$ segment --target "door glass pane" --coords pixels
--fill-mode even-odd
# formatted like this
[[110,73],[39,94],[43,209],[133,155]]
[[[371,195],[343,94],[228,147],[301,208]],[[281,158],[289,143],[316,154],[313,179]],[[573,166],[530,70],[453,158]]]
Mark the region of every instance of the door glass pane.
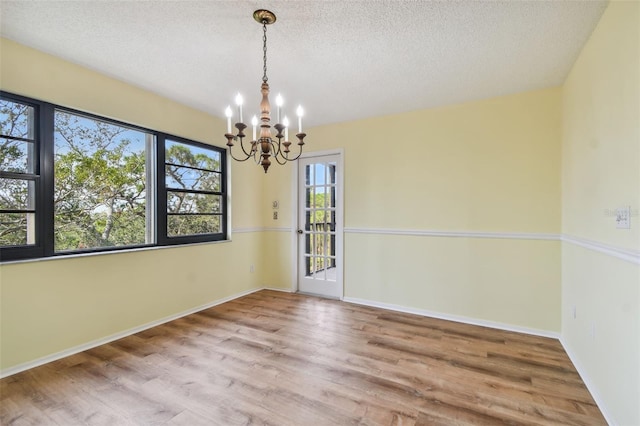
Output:
[[326,271],[324,259],[323,257],[317,257],[317,262],[318,262],[315,275],[315,278],[321,280],[325,280],[326,278]]
[[323,186],[316,189],[317,208],[322,209],[326,208],[327,206],[327,188]]
[[324,164],[322,163],[316,163],[314,166],[315,180],[312,182],[316,185],[323,185],[325,180],[325,171]]
[[305,213],[305,222],[304,229],[306,232],[310,231],[311,225],[311,212],[310,210],[306,210]]
[[330,235],[326,234],[325,235],[324,246],[323,255],[326,256],[330,255],[330,246],[331,242]]
[[335,243],[336,237],[335,233],[332,233],[327,236],[328,240],[328,244],[327,255],[330,256],[335,256]]
[[313,258],[309,256],[305,256],[305,266],[306,264],[305,271],[305,276],[312,276],[313,274],[313,267],[314,269],[313,262]]
[[326,244],[326,235],[324,234],[320,234],[318,240],[317,254],[322,256],[325,254]]
[[305,184],[308,185],[312,185],[314,181],[313,174],[313,169],[312,165],[307,165],[305,168]]
[[313,204],[312,190],[313,192],[312,188],[306,188],[305,191],[305,208],[311,208],[313,207],[312,202]]

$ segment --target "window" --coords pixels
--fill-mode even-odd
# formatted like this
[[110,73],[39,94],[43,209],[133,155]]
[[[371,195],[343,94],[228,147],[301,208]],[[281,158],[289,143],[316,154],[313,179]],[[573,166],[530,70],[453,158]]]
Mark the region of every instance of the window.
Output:
[[39,183],[36,130],[36,107],[23,103],[0,99],[0,246],[36,246],[36,189]]
[[174,140],[166,139],[164,146],[165,158],[164,169],[165,175],[164,184],[166,199],[166,207],[167,221],[166,228],[168,237],[180,237],[186,235],[197,235],[222,232],[224,199],[222,188],[221,154],[202,147],[191,146]]
[[116,250],[121,248],[176,244],[221,240],[226,238],[226,153],[223,149],[21,97],[2,92],[0,96],[0,259],[5,260],[42,257],[90,251]]
[[153,149],[154,136],[149,133],[117,125],[101,120],[82,116],[61,110],[55,110],[54,155],[54,248],[56,252],[71,250],[143,245],[155,242],[151,230],[147,228],[146,218],[151,212],[151,206],[147,199],[147,188],[151,188],[151,169],[147,164],[147,151]]

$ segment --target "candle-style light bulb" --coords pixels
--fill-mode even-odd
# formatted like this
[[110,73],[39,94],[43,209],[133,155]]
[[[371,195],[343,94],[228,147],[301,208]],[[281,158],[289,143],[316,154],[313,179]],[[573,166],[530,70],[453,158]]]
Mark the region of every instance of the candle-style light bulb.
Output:
[[285,116],[282,123],[285,127],[284,131],[285,129],[284,137],[285,141],[288,141],[288,133],[289,121],[287,117],[288,116]]
[[256,115],[255,114],[252,118],[253,132],[253,139],[251,140],[255,141],[256,139],[256,132],[258,121],[258,119]]
[[231,134],[231,124],[232,110],[230,106],[226,106],[228,107],[225,110],[225,114],[227,118],[227,133]]
[[284,102],[282,97],[281,94],[278,94],[276,98],[277,112],[277,123],[280,123],[281,113],[281,107],[283,106],[283,102]]
[[301,105],[299,105],[296,111],[298,118],[298,133],[302,133],[302,116],[304,115],[304,111]]
[[243,122],[242,108],[243,102],[243,98],[241,94],[239,93],[238,93],[235,98],[236,106],[237,104],[238,108],[239,122]]

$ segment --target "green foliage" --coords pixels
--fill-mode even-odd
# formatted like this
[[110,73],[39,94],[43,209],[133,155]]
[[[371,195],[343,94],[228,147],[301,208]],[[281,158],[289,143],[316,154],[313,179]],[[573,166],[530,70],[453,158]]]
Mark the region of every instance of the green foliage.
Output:
[[[33,113],[32,107],[8,101],[0,101],[0,136],[10,136],[28,139],[30,135],[29,130],[29,120]],[[28,172],[29,156],[33,153],[32,143],[14,140],[3,137],[0,140],[0,170],[7,172],[22,173]],[[31,194],[34,188],[33,183],[26,180],[0,178],[0,209],[14,210],[27,208],[32,205]],[[22,245],[27,243],[27,223],[30,215],[22,213],[0,213],[0,245],[4,246],[15,245]]]
[[311,218],[311,222],[319,224],[322,223],[329,223],[332,221],[331,212],[323,209],[331,207],[331,200],[328,198],[330,194],[322,193],[314,193],[311,207],[315,207],[317,210],[313,213],[313,217]]
[[[142,132],[57,110],[55,114],[54,205],[54,243],[56,251],[144,244],[147,239],[146,221],[147,211],[147,179],[145,139],[149,136]],[[222,213],[222,196],[198,193],[192,190],[221,191],[220,160],[219,154],[178,142],[167,142],[165,153],[167,165],[165,169],[167,187],[177,191],[169,191],[167,203],[168,234],[173,236],[217,232],[221,229],[220,217],[209,213]],[[26,139],[32,133],[33,111],[31,107],[3,100],[0,104],[0,123],[2,134]],[[30,165],[36,161],[33,143],[0,138],[0,170],[21,173],[30,173]],[[26,179],[0,179],[0,209],[11,210],[32,207],[36,184]],[[0,213],[0,246],[27,244],[29,231],[27,217],[32,223],[34,214],[16,213]]]
[[[145,244],[146,176],[145,167],[144,134],[100,121],[86,119],[65,112],[57,112],[55,123],[55,141],[56,145],[54,202],[55,222],[55,247],[56,251],[140,244]],[[137,149],[131,149],[132,137],[137,139]]]
[[[220,232],[221,228],[220,216],[213,216],[209,213],[222,213],[222,197],[218,195],[187,192],[193,190],[221,191],[221,180],[219,159],[180,143],[170,142],[166,149],[166,162],[172,164],[165,167],[167,188],[178,190],[168,192],[167,200],[168,224],[168,236],[176,236]],[[179,213],[184,215],[171,215],[171,213]]]

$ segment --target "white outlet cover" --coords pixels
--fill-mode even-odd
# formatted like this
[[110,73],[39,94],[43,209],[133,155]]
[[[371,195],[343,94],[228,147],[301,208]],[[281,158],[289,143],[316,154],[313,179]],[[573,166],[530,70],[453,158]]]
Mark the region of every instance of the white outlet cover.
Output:
[[616,211],[616,228],[621,229],[630,229],[630,205],[625,207],[617,208]]

